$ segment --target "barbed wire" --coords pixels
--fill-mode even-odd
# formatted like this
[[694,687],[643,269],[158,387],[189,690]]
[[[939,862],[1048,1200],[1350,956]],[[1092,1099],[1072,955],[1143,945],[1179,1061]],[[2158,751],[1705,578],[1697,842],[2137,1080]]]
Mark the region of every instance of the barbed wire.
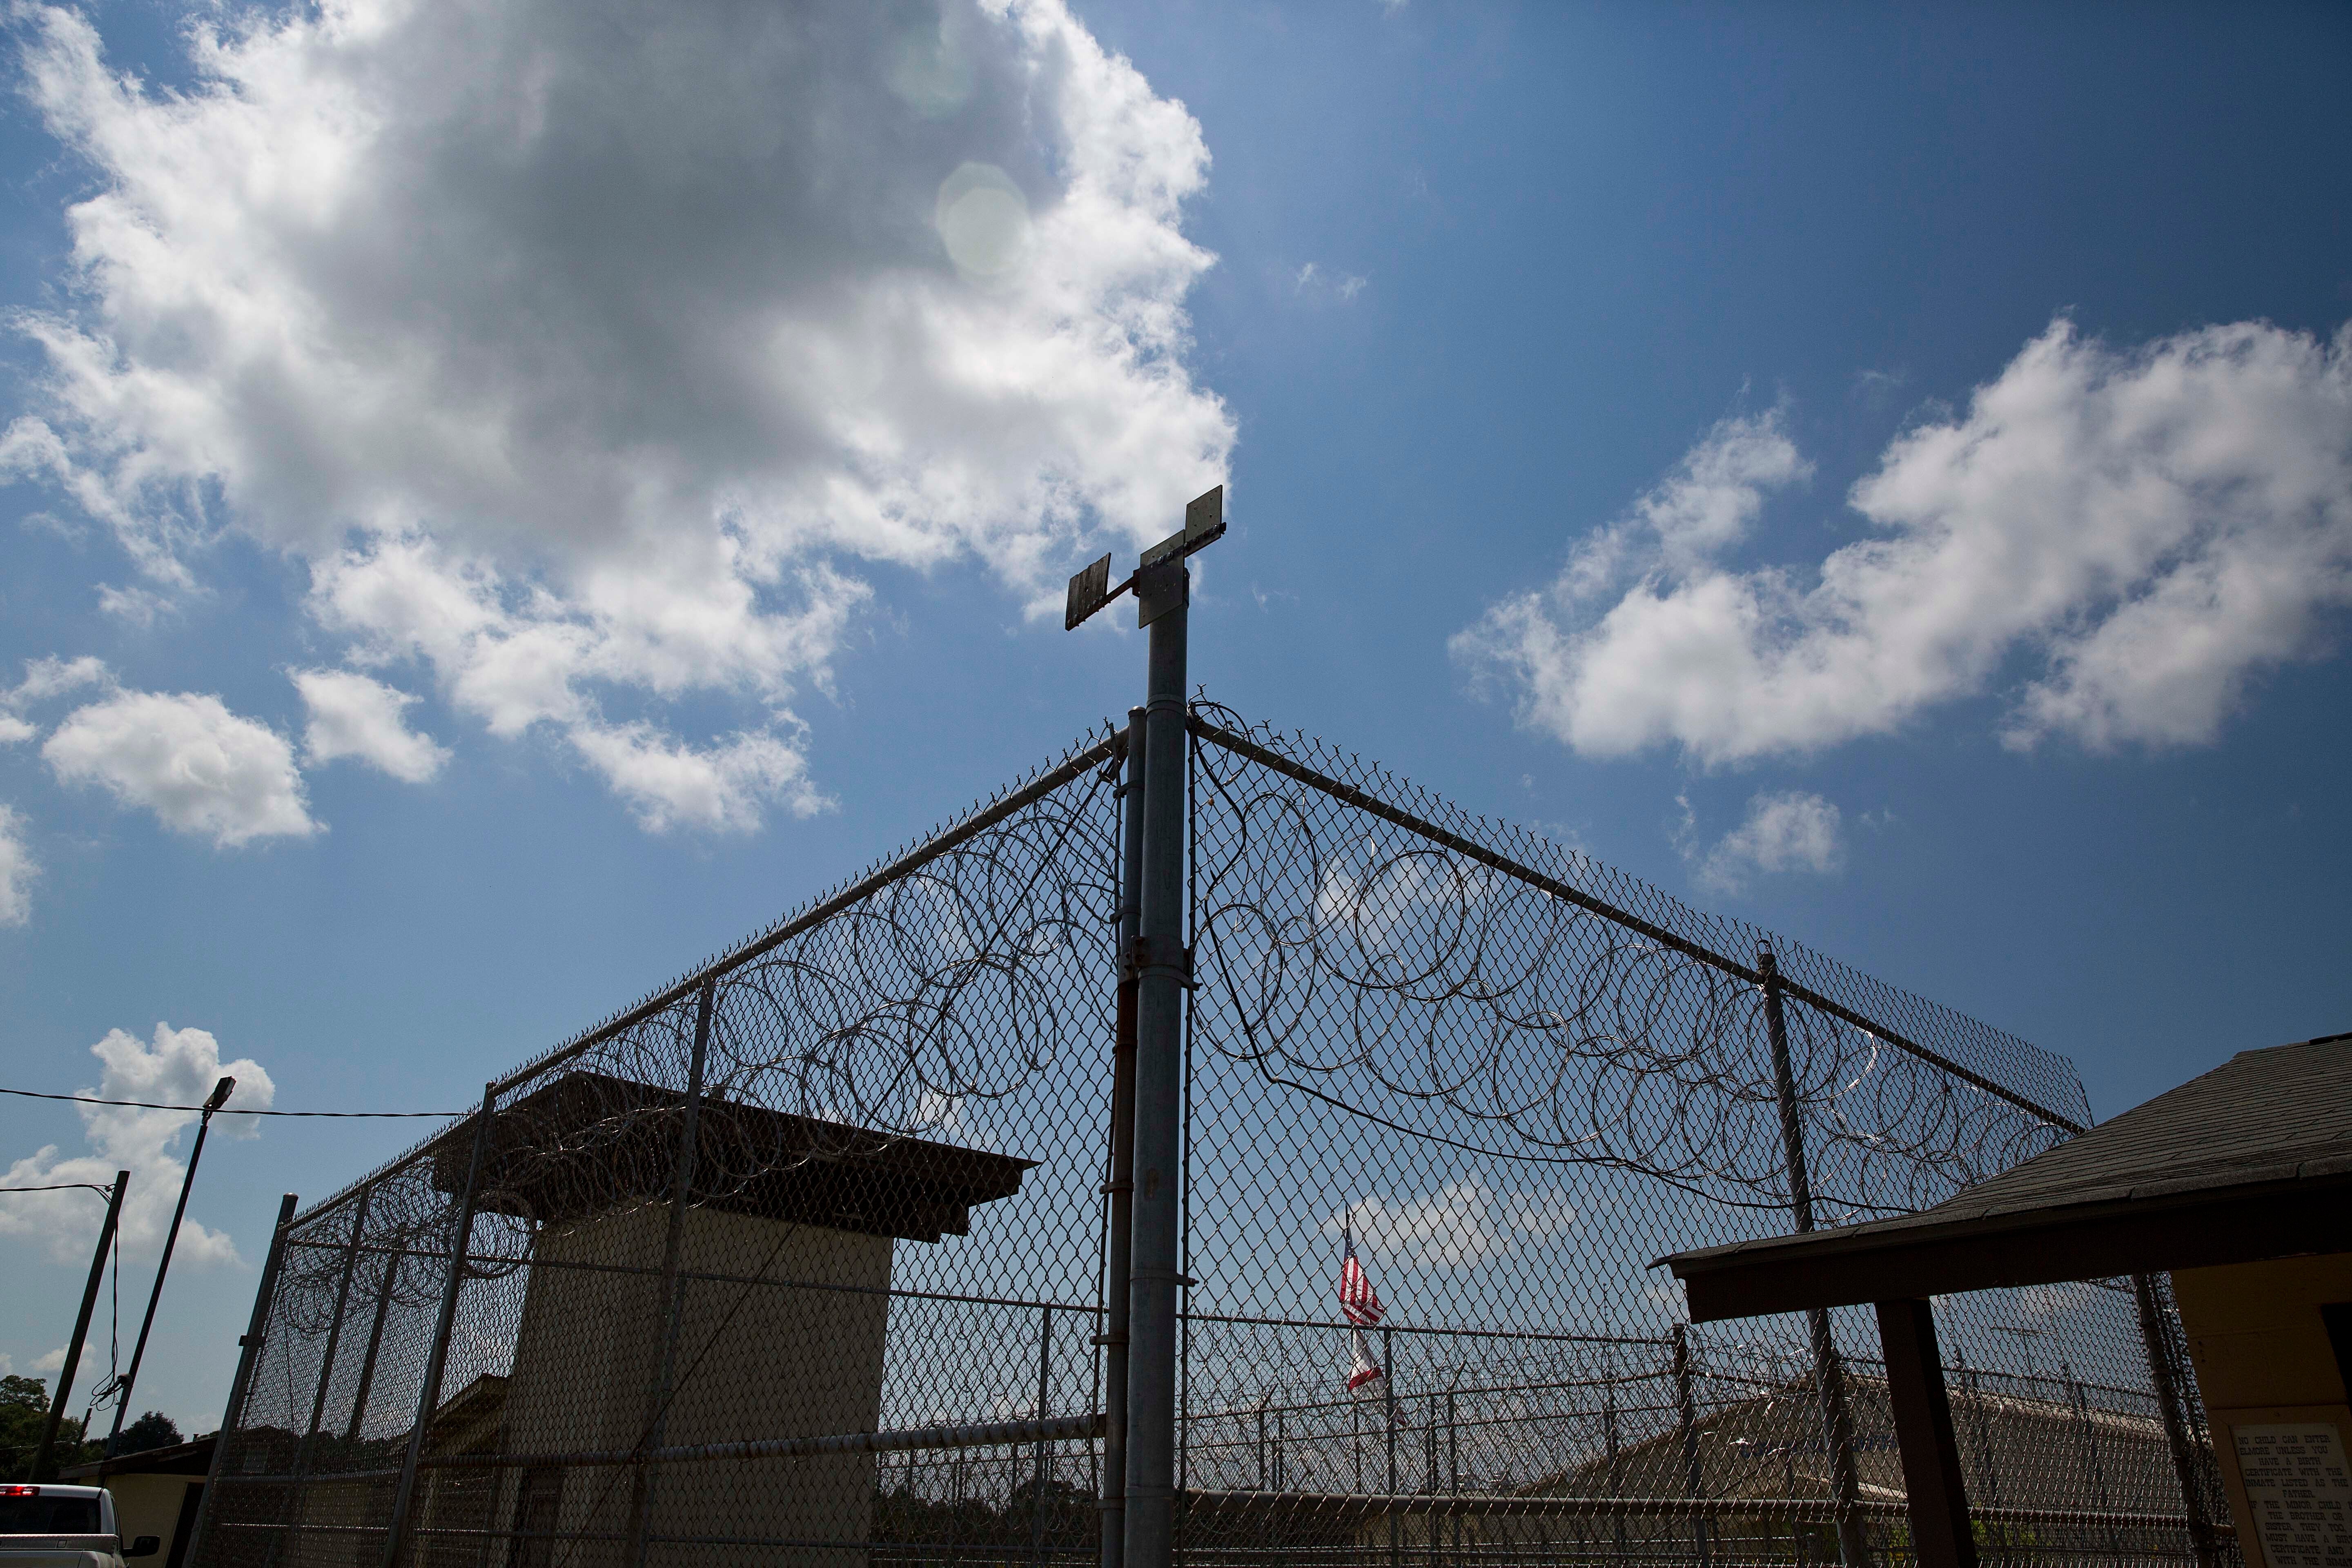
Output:
[[[1395,786],[1376,770],[1203,701],[1195,705],[1196,955],[1201,1038],[1290,1089],[1413,1136],[1498,1158],[1620,1168],[1742,1207],[1785,1208],[1790,1200],[1760,991],[1747,963],[1758,943],[1796,955],[1800,947],[1693,912],[1617,873],[1608,899],[1565,899],[1552,889],[1603,883],[1600,867],[1554,845],[1487,832],[1488,824],[1423,795],[1418,814],[1367,812],[1363,800]],[[1815,1198],[1832,1215],[1854,1218],[1916,1210],[2063,1139],[2067,1129],[1996,1078],[1979,1086],[1793,995],[1784,1007],[1801,1112],[1824,1145]],[[1903,1022],[1951,1035],[1948,1056],[1974,1046],[1923,1005]],[[1745,935],[1748,953],[1725,952],[1721,937]],[[1428,830],[1403,825],[1434,813]]]

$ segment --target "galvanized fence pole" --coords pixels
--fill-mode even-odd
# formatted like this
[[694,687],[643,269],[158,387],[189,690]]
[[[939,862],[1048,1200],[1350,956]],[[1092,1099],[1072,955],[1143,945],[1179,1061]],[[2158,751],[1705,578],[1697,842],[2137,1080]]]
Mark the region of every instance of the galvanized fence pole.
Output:
[[108,1205],[97,1243],[80,1306],[28,1479],[36,1482],[49,1480],[54,1447],[70,1394],[111,1242],[116,1234],[130,1173],[121,1170],[111,1186]]
[[1191,965],[1181,942],[1185,902],[1187,574],[1180,560],[1139,572],[1137,598],[1150,615],[1139,983],[1133,1225],[1125,1568],[1169,1568],[1172,1554],[1175,1495],[1176,1384],[1180,1274],[1181,1124],[1183,994]]
[[200,1553],[207,1526],[221,1506],[220,1487],[225,1460],[238,1428],[255,1366],[265,1340],[288,1233],[298,1204],[298,1194],[287,1194],[283,1195],[246,1332],[239,1340],[240,1353],[209,1465],[201,1506],[181,1561],[189,1568],[199,1568],[204,1561]]
[[1043,1430],[1050,1397],[1053,1310],[1050,1304],[1041,1307],[1037,1392],[1035,1416],[1041,1431],[1034,1445],[1031,1532],[1032,1560],[1042,1567],[1045,1552],[1045,1496],[1049,1468],[1049,1442]]
[[352,1212],[352,1228],[338,1281],[334,1308],[319,1369],[310,1415],[303,1435],[297,1445],[291,1473],[283,1536],[288,1553],[299,1556],[295,1550],[303,1512],[303,1493],[338,1355],[348,1300],[365,1232],[366,1216],[375,1189],[372,1184],[362,1188]]
[[313,1406],[296,1460],[296,1477],[298,1483],[320,1429],[339,1351],[348,1300],[364,1237],[367,1214],[374,1191],[373,1184],[362,1188],[354,1206],[351,1235],[341,1271],[328,1340],[322,1354]]
[[[1831,1468],[1840,1551],[1845,1568],[1867,1568],[1867,1544],[1858,1510],[1859,1479],[1853,1447],[1853,1430],[1842,1365],[1826,1309],[1811,1309],[1806,1313]],[[1760,945],[1757,954],[1795,1229],[1811,1233],[1814,1226],[1804,1134],[1787,1032],[1781,981],[1773,951]]]
[[[680,1277],[684,1237],[698,1153],[698,1121],[715,998],[716,978],[706,978],[698,993],[687,1089],[681,1113],[677,1147],[674,1158],[660,1288],[663,1308],[663,1346],[638,1447],[641,1457],[663,1446],[668,1407],[673,1395],[682,1316],[683,1280]],[[646,1456],[635,1468],[629,1519],[628,1561],[642,1568],[647,1554],[654,1461]]]
[[405,1235],[385,1259],[379,1283],[368,1344],[364,1352],[345,1436],[346,1443],[358,1440],[370,1400],[383,1338],[400,1268],[408,1252]]
[[[1673,1374],[1680,1448],[1688,1496],[1695,1500],[1706,1496],[1704,1471],[1697,1432],[1693,1360],[1689,1344],[1688,1325],[1678,1322],[1672,1327]],[[1694,1519],[1694,1544],[1698,1568],[1710,1568],[1709,1521],[1702,1514]]]
[[1137,1031],[1145,790],[1146,710],[1139,707],[1129,710],[1121,821],[1122,856],[1118,918],[1118,967],[1110,1115],[1104,1298],[1107,1318],[1101,1341],[1104,1350],[1104,1421],[1099,1506],[1100,1568],[1122,1568],[1124,1561],[1129,1415],[1129,1381],[1133,1215]]
[[[1399,1491],[1397,1445],[1398,1422],[1392,1331],[1385,1326],[1381,1330],[1382,1373],[1381,1383],[1383,1398],[1386,1469],[1385,1492],[1392,1500]],[[1391,1507],[1388,1519],[1389,1550],[1391,1568],[1396,1568],[1401,1560],[1401,1521]]]
[[455,1215],[448,1244],[449,1260],[415,1415],[387,1527],[382,1568],[398,1568],[409,1529],[423,1447],[436,1410],[461,1288],[467,1270],[477,1193],[499,1087],[494,1081],[487,1086],[478,1116],[465,1187]]
[[2153,1277],[2143,1274],[2132,1277],[2140,1330],[2187,1521],[2188,1533],[2199,1568],[2220,1568],[2221,1554],[2209,1515],[2198,1461],[2200,1445],[2190,1432],[2181,1389],[2179,1355],[2169,1321]]

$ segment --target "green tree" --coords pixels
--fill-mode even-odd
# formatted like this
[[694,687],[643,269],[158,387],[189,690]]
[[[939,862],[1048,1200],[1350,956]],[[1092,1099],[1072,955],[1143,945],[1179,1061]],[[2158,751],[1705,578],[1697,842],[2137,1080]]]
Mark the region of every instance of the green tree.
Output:
[[150,1410],[135,1420],[125,1425],[115,1449],[117,1454],[129,1454],[177,1445],[184,1440],[181,1431],[171,1418],[160,1412]]
[[[47,1418],[49,1398],[45,1380],[11,1374],[0,1378],[0,1476],[17,1480],[28,1479]],[[76,1463],[87,1457],[82,1421],[68,1416],[60,1423],[54,1462],[60,1466]]]

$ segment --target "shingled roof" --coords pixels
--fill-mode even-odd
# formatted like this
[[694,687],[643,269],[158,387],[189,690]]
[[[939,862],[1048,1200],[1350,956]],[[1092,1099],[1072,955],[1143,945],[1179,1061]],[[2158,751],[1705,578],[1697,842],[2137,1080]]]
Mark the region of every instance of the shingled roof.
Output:
[[2240,1053],[2218,1068],[1919,1214],[1679,1253],[1663,1260],[1685,1282],[1693,1321],[2244,1261],[2307,1253],[2352,1250],[2352,1034]]

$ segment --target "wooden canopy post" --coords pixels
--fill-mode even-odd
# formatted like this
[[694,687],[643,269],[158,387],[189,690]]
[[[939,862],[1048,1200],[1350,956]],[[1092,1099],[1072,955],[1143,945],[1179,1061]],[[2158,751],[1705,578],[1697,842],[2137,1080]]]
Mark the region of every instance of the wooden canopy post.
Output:
[[1875,1302],[1893,1414],[1906,1484],[1914,1548],[1920,1568],[1977,1568],[1977,1555],[1929,1300],[1916,1299]]

